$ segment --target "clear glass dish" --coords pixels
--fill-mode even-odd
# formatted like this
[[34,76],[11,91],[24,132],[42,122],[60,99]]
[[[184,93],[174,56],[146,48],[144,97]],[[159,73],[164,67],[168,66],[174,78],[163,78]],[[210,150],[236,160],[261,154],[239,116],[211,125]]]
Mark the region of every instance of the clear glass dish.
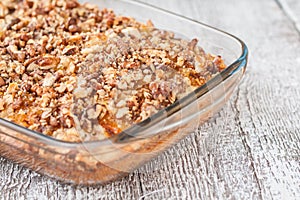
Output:
[[221,55],[228,67],[205,84],[187,96],[142,122],[109,139],[98,141],[75,143],[63,142],[38,133],[4,120],[0,118],[0,155],[30,168],[38,172],[68,183],[81,184],[102,184],[116,179],[127,174],[156,156],[194,130],[221,109],[231,95],[243,76],[246,68],[248,52],[246,45],[237,37],[201,23],[136,1],[114,0],[84,0],[80,1],[96,4],[101,8],[111,8],[118,14],[133,17],[143,22],[150,19],[158,29],[170,30],[188,39],[198,38],[201,47],[207,52],[217,55]]

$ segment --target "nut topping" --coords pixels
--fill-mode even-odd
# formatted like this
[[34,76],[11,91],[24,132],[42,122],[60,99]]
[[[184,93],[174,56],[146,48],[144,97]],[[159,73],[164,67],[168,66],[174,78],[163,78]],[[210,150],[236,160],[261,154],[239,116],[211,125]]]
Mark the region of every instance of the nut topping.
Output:
[[174,33],[167,31],[156,29],[151,21],[143,24],[130,17],[118,16],[111,10],[98,8],[89,4],[81,4],[74,0],[25,0],[21,1],[7,0],[1,0],[0,7],[0,117],[27,127],[31,129],[64,141],[76,142],[84,140],[98,140],[119,133],[125,129],[148,118],[160,110],[170,105],[204,83],[217,73],[226,67],[221,57],[206,54],[202,48],[198,46],[198,39],[187,40],[176,38]]

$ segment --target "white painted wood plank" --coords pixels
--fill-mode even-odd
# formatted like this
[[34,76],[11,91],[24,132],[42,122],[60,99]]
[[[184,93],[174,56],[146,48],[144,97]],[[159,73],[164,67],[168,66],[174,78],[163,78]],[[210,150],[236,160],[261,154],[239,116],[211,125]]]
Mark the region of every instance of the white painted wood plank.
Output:
[[116,182],[104,186],[86,187],[65,185],[38,174],[4,159],[0,158],[0,199],[138,199],[142,197],[146,199],[174,199],[178,198],[197,199],[300,199],[300,132],[300,92],[299,88],[300,84],[300,37],[293,25],[292,21],[288,18],[274,0],[258,0],[248,1],[232,0],[228,1],[214,0],[209,1],[191,0],[187,1],[175,0],[143,0],[148,2],[212,25],[233,33],[245,40],[250,50],[250,59],[249,66],[246,76],[237,93],[218,115],[177,145],[156,159],[130,175]]

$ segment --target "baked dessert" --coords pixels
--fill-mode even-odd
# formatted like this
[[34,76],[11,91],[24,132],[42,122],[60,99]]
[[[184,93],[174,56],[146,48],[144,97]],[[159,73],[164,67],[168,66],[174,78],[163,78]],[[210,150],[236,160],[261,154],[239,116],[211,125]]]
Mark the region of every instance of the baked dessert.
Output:
[[145,24],[137,21],[131,17],[119,16],[109,9],[101,9],[89,4],[80,4],[74,0],[46,0],[42,1],[34,0],[1,0],[0,6],[0,117],[30,129],[60,140],[72,142],[99,140],[117,134],[136,123],[141,122],[160,110],[170,105],[205,83],[216,74],[226,67],[221,57],[208,54],[198,45],[198,39],[186,40],[169,31],[156,29],[150,20]]

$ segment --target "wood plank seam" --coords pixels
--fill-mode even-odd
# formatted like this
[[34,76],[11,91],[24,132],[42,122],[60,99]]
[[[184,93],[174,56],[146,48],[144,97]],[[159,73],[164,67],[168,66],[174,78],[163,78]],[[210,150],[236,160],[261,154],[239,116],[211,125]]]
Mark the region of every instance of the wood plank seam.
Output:
[[285,16],[287,16],[292,23],[294,27],[300,36],[300,21],[298,21],[297,17],[294,13],[294,12],[286,2],[285,0],[275,0],[276,3],[280,8],[283,12]]
[[[237,89],[237,94],[236,98],[233,103],[234,107],[233,109],[236,110],[235,119],[238,124],[239,134],[241,138],[242,143],[245,149],[250,160],[250,167],[252,168],[255,181],[257,184],[259,190],[259,194],[260,199],[263,199],[262,190],[262,186],[260,181],[258,177],[257,170],[255,164],[254,158],[252,152],[251,147],[248,143],[246,137],[247,134],[245,130],[243,129],[241,120],[240,119],[239,114],[240,116],[240,111],[238,108],[238,101],[240,97],[240,88]],[[250,113],[250,108],[249,103],[247,98],[247,106]]]
[[138,180],[138,189],[140,194],[139,194],[142,198],[144,196],[143,185],[142,184],[142,180],[139,172],[137,170]]

